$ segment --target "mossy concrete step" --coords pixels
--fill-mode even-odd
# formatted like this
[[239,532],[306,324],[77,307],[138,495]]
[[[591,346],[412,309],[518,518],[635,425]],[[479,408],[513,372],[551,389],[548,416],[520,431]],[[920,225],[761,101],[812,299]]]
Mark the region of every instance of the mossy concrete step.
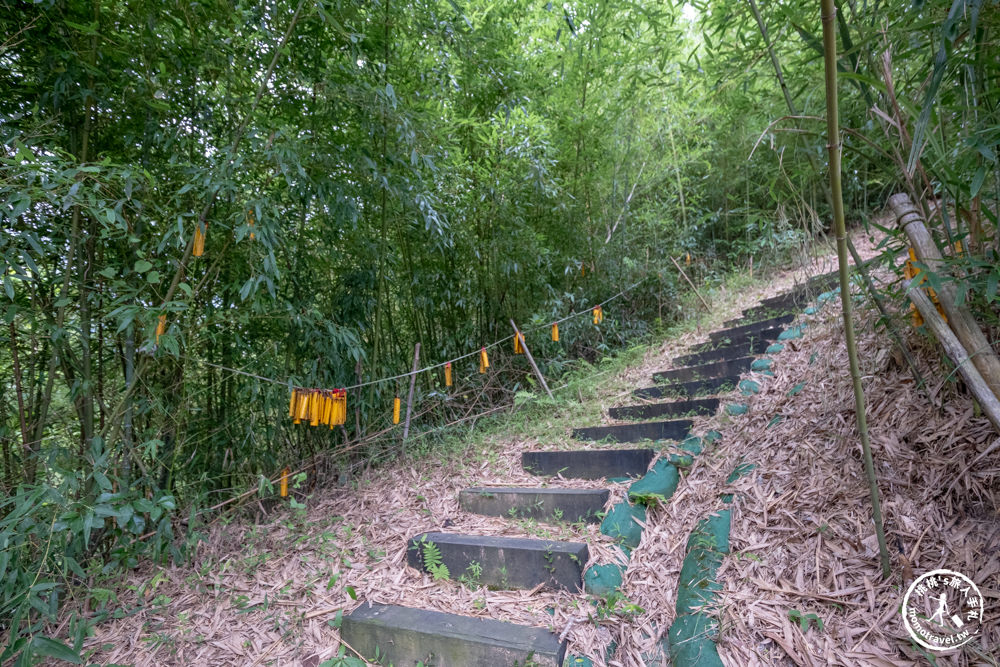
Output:
[[464,575],[481,585],[503,589],[530,589],[540,585],[577,592],[582,587],[583,569],[589,557],[587,545],[583,543],[535,539],[469,535],[437,532],[429,532],[410,538],[407,549],[407,563],[414,568],[428,571],[425,561],[429,548],[440,553],[440,563],[447,567],[450,577],[457,580]]
[[642,398],[659,398],[693,396],[731,391],[735,389],[739,380],[739,375],[735,375],[681,383],[675,383],[633,390],[633,395]]
[[507,487],[474,487],[460,491],[459,504],[464,511],[477,514],[516,518],[528,518],[542,521],[599,522],[598,514],[604,510],[609,494],[608,489],[574,489]]
[[519,625],[488,619],[473,618],[440,612],[391,605],[363,604],[342,619],[341,635],[346,643],[373,662],[379,656],[383,665],[412,666],[420,663],[437,667],[465,667],[476,665],[508,666],[533,664],[548,667],[561,667],[566,651],[566,642],[560,642],[558,637],[545,629]]
[[669,421],[638,423],[580,428],[572,430],[572,437],[581,440],[624,442],[638,442],[644,440],[681,440],[688,436],[692,420],[682,419]]
[[653,374],[653,379],[658,382],[687,382],[724,376],[738,375],[750,369],[754,357],[742,357],[734,359],[724,359],[715,362],[657,372]]
[[747,331],[742,334],[727,337],[723,339],[713,340],[700,345],[691,346],[688,348],[692,353],[705,352],[718,349],[727,348],[737,348],[752,341],[761,339],[774,340],[779,336],[784,329],[784,326],[774,326],[763,329]]
[[701,365],[727,359],[735,359],[747,356],[762,354],[772,342],[780,334],[780,330],[768,330],[774,331],[774,335],[762,336],[743,343],[723,346],[710,350],[682,355],[673,359],[672,363],[676,366],[680,367]]
[[618,420],[631,419],[650,419],[658,417],[679,417],[695,415],[710,415],[715,413],[719,405],[719,398],[707,398],[705,399],[695,399],[643,405],[635,405],[610,408],[608,412],[610,418]]
[[522,453],[522,468],[531,475],[552,476],[559,474],[567,478],[594,479],[627,477],[631,476],[639,477],[645,474],[654,455],[653,449],[613,449],[550,451],[531,451]]
[[720,341],[727,338],[742,336],[748,333],[761,331],[777,327],[781,327],[789,323],[794,319],[795,315],[790,313],[766,319],[742,324],[710,333],[709,338],[713,341]]

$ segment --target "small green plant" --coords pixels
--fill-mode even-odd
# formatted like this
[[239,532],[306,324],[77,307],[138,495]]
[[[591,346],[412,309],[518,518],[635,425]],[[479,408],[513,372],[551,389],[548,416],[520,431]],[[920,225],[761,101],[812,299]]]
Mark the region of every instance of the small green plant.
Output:
[[460,576],[459,581],[463,584],[470,588],[474,588],[480,585],[479,580],[482,574],[482,567],[480,563],[476,561],[471,561],[467,567],[465,573]]
[[371,664],[381,664],[382,655],[380,649],[376,647],[376,654],[374,663],[372,663],[357,657],[347,655],[345,646],[341,645],[336,656],[320,663],[318,667],[366,667]]
[[546,562],[545,568],[551,575],[555,575],[555,570],[554,555],[550,548],[545,550],[543,557]]
[[440,550],[438,546],[424,537],[421,540],[420,545],[422,561],[425,569],[432,577],[435,581],[448,580],[450,577],[450,573],[446,565],[442,562],[442,558]]
[[807,632],[812,624],[815,623],[818,630],[822,633],[824,625],[822,620],[815,613],[804,613],[795,609],[793,609],[788,612],[788,616],[790,620],[798,622],[803,633]]

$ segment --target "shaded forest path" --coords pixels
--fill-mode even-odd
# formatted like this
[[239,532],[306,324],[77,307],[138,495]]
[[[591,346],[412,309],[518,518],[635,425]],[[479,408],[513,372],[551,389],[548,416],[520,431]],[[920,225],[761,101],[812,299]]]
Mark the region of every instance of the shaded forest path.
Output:
[[[710,414],[721,408],[729,415],[740,415],[747,407],[725,395],[750,396],[760,389],[757,381],[740,377],[750,371],[770,375],[771,360],[756,356],[781,350],[783,340],[800,336],[801,328],[791,326],[797,312],[818,296],[829,299],[837,274],[828,273],[811,279],[784,294],[768,298],[708,336],[710,340],[673,359],[673,368],[653,374],[655,385],[634,390],[635,398],[662,402],[646,402],[610,409],[609,416],[620,423],[573,429],[573,439],[603,443],[601,447],[533,449],[521,453],[522,470],[540,479],[537,486],[473,486],[459,492],[459,507],[465,513],[545,523],[599,523],[599,532],[613,541],[611,560],[591,559],[586,541],[496,536],[450,531],[423,532],[407,540],[407,564],[436,579],[456,578],[492,589],[536,591],[547,588],[587,592],[596,615],[614,612],[631,553],[640,545],[648,506],[664,503],[675,493],[692,458],[719,437],[717,432],[693,434],[690,416]],[[341,640],[366,659],[394,665],[563,665],[567,653],[566,631],[559,635],[547,629],[406,606],[365,602],[342,619]],[[714,576],[728,548],[729,510],[702,519],[689,539],[676,597],[676,618],[655,652],[643,657],[655,665],[669,656],[674,664],[722,665],[715,648],[716,622],[699,611],[719,588]],[[625,498],[612,502],[605,481],[629,483]],[[569,656],[568,665],[593,665],[591,657]],[[563,480],[586,480],[591,486],[566,488]],[[612,661],[617,645],[611,640],[602,653]],[[671,453],[670,442],[680,442],[679,452]]]
[[[262,520],[212,524],[193,545],[194,566],[140,567],[106,605],[115,613],[86,644],[101,663],[342,666],[361,665],[355,654],[384,665],[453,665],[556,664],[589,665],[720,664],[715,645],[717,620],[698,609],[719,589],[714,576],[728,548],[729,513],[717,501],[746,466],[731,457],[717,458],[720,423],[739,418],[745,401],[770,374],[772,347],[801,334],[795,315],[830,286],[830,273],[806,281],[800,272],[788,272],[762,288],[731,293],[727,309],[710,314],[716,331],[683,334],[646,353],[646,359],[604,382],[600,369],[588,381],[602,386],[573,387],[574,399],[514,413],[502,432],[475,430],[356,476],[311,494],[292,488],[297,503]],[[830,257],[812,264],[813,273],[831,269]],[[719,323],[744,306],[742,316]]]

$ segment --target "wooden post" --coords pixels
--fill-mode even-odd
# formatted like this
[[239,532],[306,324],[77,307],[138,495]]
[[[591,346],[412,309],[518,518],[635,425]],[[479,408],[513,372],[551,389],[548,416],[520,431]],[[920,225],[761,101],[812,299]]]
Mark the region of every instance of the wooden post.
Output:
[[711,311],[710,307],[706,301],[701,295],[698,291],[693,283],[680,266],[678,262],[671,256],[670,258],[678,270],[684,278],[692,288],[695,293],[701,301],[705,307],[707,311]]
[[[947,280],[942,280],[937,291],[938,299],[948,319],[947,323],[964,348],[970,353],[970,358],[995,397],[1000,397],[1000,360],[994,352],[990,343],[969,311],[956,305],[956,290],[954,284]],[[918,258],[931,271],[942,274],[947,272],[942,257],[934,241],[924,223],[922,215],[906,193],[891,196],[888,202],[896,215],[898,225],[906,234]]]
[[549,398],[553,398],[553,395],[548,386],[545,379],[541,373],[525,341],[523,336],[512,318],[510,322],[515,332],[516,336],[520,337],[520,343],[531,366],[537,378],[546,392]]
[[906,294],[922,316],[925,323],[937,338],[949,358],[956,366],[973,395],[980,404],[985,414],[1000,434],[1000,401],[993,394],[975,365],[970,363],[973,358],[938,312],[934,305],[913,279],[906,283]]
[[404,443],[407,438],[411,420],[412,411],[416,377],[419,363],[420,344],[418,341],[415,346],[412,370],[410,378],[410,384],[407,402],[406,413],[402,437]]

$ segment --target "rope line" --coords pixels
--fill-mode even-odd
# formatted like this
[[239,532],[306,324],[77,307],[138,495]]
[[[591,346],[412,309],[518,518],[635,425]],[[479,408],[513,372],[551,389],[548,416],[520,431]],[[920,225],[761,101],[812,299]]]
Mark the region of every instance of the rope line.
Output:
[[[445,365],[478,355],[482,349],[490,350],[506,342],[514,335],[512,334],[475,350],[445,361],[394,376],[372,380],[344,387],[345,391],[410,377],[445,366]],[[651,276],[647,276],[620,291],[616,294],[598,303],[583,310],[574,312],[564,318],[541,324],[525,329],[521,329],[522,333],[536,331],[550,327],[554,324],[559,324],[591,312],[594,308],[603,306],[621,297],[634,289],[647,280]],[[228,367],[204,360],[178,355],[186,360],[229,372],[282,386],[291,386],[290,380],[283,381],[263,376],[238,369]]]

